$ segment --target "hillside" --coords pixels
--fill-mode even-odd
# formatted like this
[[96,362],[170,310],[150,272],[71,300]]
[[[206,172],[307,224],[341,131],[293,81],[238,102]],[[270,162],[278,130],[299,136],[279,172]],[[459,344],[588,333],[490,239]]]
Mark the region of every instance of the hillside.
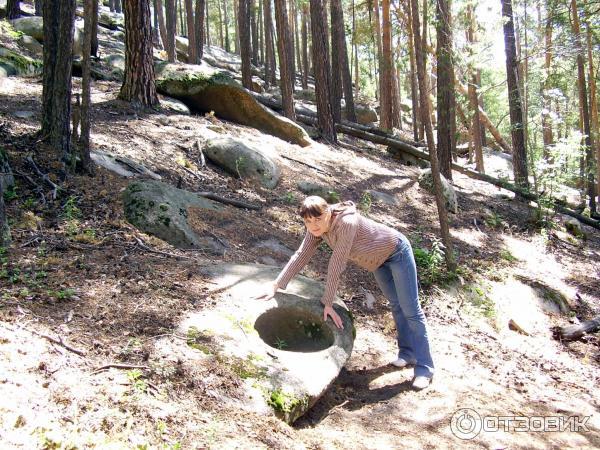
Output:
[[[447,275],[435,253],[439,237],[434,197],[418,184],[419,168],[400,164],[381,146],[340,135],[339,146],[315,143],[305,148],[210,114],[188,116],[167,109],[143,113],[116,99],[119,81],[93,82],[92,149],[142,164],[170,184],[192,192],[210,192],[261,207],[257,211],[227,206],[218,215],[191,214],[195,229],[227,244],[223,256],[176,248],[131,226],[125,218],[121,194],[131,180],[99,166],[95,177],[68,176],[66,180],[51,179],[61,187],[57,197],[27,161],[30,156],[43,173],[53,172],[53,155],[38,140],[42,86],[40,76],[0,78],[0,144],[8,155],[17,183],[6,198],[13,242],[2,250],[0,317],[0,437],[8,448],[598,448],[600,444],[598,381],[600,339],[593,334],[568,344],[552,339],[552,328],[600,315],[600,233],[584,225],[586,238],[570,236],[564,228],[565,217],[553,216],[549,225],[534,221],[531,208],[506,191],[455,173],[459,210],[449,218],[460,270]],[[338,294],[353,313],[357,333],[353,354],[336,381],[310,411],[291,427],[273,417],[256,414],[238,399],[243,376],[214,351],[192,367],[163,353],[156,342],[185,346],[190,340],[174,331],[184,316],[227,300],[198,269],[224,262],[282,265],[299,244],[305,230],[295,211],[304,194],[299,190],[298,181],[312,181],[329,187],[340,200],[352,200],[370,217],[394,227],[409,237],[418,256],[422,303],[427,316],[437,371],[430,389],[416,393],[410,389],[412,370],[391,370],[395,349],[394,324],[388,308],[371,275],[351,265],[346,271]],[[282,181],[272,190],[229,175],[210,162],[202,166],[199,148],[215,136],[230,136],[268,148],[278,156]],[[460,408],[470,408],[483,417],[587,417],[587,431],[483,431],[472,440],[460,440],[451,432],[450,421]],[[328,253],[321,250],[304,274],[323,281],[327,268]],[[396,204],[379,203],[371,190],[394,196]],[[376,296],[372,305],[367,290]]]

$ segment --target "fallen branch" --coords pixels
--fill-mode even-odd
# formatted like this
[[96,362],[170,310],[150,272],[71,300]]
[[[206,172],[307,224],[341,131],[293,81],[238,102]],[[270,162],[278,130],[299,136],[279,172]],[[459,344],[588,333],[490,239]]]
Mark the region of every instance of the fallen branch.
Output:
[[70,351],[83,357],[86,355],[85,351],[78,349],[64,342],[62,336],[59,336],[58,339],[48,335],[26,328],[22,326],[17,327],[20,328],[30,333],[45,339],[57,345],[61,346]]
[[214,193],[205,191],[203,192],[196,192],[195,194],[221,203],[228,204],[233,206],[255,210],[259,210],[262,208],[259,206],[250,204],[242,201],[231,199],[226,198],[218,195]]
[[138,246],[149,252],[169,257],[180,259],[191,260],[195,260],[195,258],[187,257],[189,256],[179,255],[154,249],[148,246],[139,238],[135,236],[134,237],[135,241],[136,240]]
[[27,156],[26,160],[29,164],[40,177],[49,185],[53,188],[52,200],[56,200],[58,190],[61,189],[58,185],[51,181],[48,175],[41,172],[41,171],[36,164],[31,156]]
[[110,363],[105,365],[104,365],[93,370],[92,373],[95,374],[108,369],[113,368],[125,370],[134,369],[144,370],[148,370],[150,368],[147,366],[137,365],[117,363]]
[[326,175],[330,176],[332,175],[328,172],[316,166],[310,164],[303,161],[298,160],[284,155],[279,155],[283,158],[306,166]]
[[564,341],[571,341],[578,340],[586,334],[592,333],[600,330],[600,315],[591,320],[583,322],[581,324],[565,326],[566,327],[557,327],[554,331],[554,337],[559,340]]

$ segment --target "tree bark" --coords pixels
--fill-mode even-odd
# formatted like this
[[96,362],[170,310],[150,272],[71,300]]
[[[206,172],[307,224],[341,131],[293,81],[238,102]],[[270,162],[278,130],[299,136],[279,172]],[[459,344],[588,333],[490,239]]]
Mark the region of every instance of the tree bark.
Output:
[[512,8],[512,0],[501,0],[502,4],[503,27],[505,44],[507,80],[513,153],[513,167],[515,182],[518,186],[525,188],[529,187],[527,162],[526,145],[524,137],[524,121],[522,107],[522,101],[519,88],[519,80],[518,82],[514,26]]
[[255,0],[248,0],[247,9],[247,13],[249,16],[249,23],[251,42],[251,63],[258,66],[258,34],[257,21],[256,17],[257,11],[255,5]]
[[330,3],[331,12],[330,16],[331,24],[331,78],[331,91],[332,96],[331,100],[333,116],[336,123],[339,123],[341,119],[341,102],[343,89],[342,78],[341,56],[344,31],[343,17],[341,0],[331,0]]
[[449,271],[454,271],[456,267],[453,252],[453,246],[449,229],[447,212],[443,196],[437,151],[434,143],[432,127],[430,120],[429,106],[427,97],[429,95],[426,87],[425,58],[425,54],[422,49],[420,39],[418,7],[417,0],[411,0],[413,34],[418,77],[419,91],[421,103],[421,108],[424,110],[422,116],[424,122],[427,144],[429,152],[436,202],[440,224],[440,228],[446,263],[447,267]]
[[437,0],[437,19],[437,120],[437,150],[440,166],[440,171],[448,180],[452,180],[452,156],[455,152],[456,114],[455,116],[456,105],[454,81],[455,80],[452,44],[451,0]]
[[228,11],[227,6],[227,0],[223,0],[223,11],[224,17],[225,39],[225,48],[227,52],[231,52],[230,48],[229,27]]
[[75,0],[45,0],[43,6],[43,27],[44,31],[43,64],[45,69],[43,74],[42,113],[42,122],[41,135],[46,138],[51,148],[55,149],[58,157],[70,162],[71,156],[70,136],[71,92],[71,79],[74,23],[76,6]]
[[596,182],[597,182],[595,194],[600,196],[600,128],[598,108],[597,92],[595,74],[594,62],[592,44],[592,35],[589,17],[586,17],[586,34],[588,62],[588,66],[589,70],[588,75],[590,98],[591,143],[596,149],[596,158],[595,160],[597,173],[596,174]]
[[242,84],[247,90],[252,90],[251,56],[252,57],[250,21],[249,10],[249,0],[238,0],[238,12],[237,16],[238,20],[238,28],[240,43],[241,69],[242,73]]
[[177,60],[176,53],[176,48],[175,39],[177,24],[177,16],[175,8],[175,0],[165,0],[166,33],[166,39],[165,46],[167,53],[169,62],[174,62]]
[[197,36],[195,28],[195,22],[193,2],[192,0],[185,0],[186,17],[188,36],[188,64],[199,64],[198,51]]
[[159,100],[156,92],[152,45],[152,39],[149,0],[125,0],[125,44],[126,48],[124,80],[119,93],[119,98],[132,104],[135,108],[150,107],[158,104]]
[[584,58],[584,54],[581,37],[578,13],[576,0],[571,0],[571,12],[572,16],[573,32],[575,36],[575,43],[577,54],[578,84],[579,98],[579,104],[582,115],[583,125],[581,130],[584,135],[584,148],[586,163],[585,171],[586,177],[587,194],[589,197],[589,206],[592,213],[596,213],[596,200],[594,174],[595,176],[594,155],[592,148],[591,135],[590,117],[588,104],[587,89],[585,77]]
[[97,14],[94,20],[94,9],[97,13],[97,0],[85,0],[84,7],[84,32],[82,54],[82,93],[81,116],[81,133],[79,143],[79,152],[81,167],[82,171],[89,174],[94,174],[94,167],[90,155],[91,104],[91,56],[94,22],[97,24]]
[[21,13],[20,6],[20,0],[7,0],[6,5],[6,17],[8,20],[12,20],[17,18],[20,17]]
[[382,44],[381,39],[382,35],[381,30],[381,24],[380,9],[379,0],[373,0],[373,18],[375,27],[373,36],[375,43],[375,50],[377,51],[376,60],[376,72],[378,73],[377,84],[376,97],[380,104],[380,110],[384,106],[381,104],[382,100],[382,86],[383,82],[382,61]]
[[381,73],[380,80],[380,125],[382,129],[391,129],[393,120],[392,115],[393,111],[392,104],[392,95],[393,90],[392,83],[393,79],[392,70],[391,24],[390,15],[390,0],[382,0],[382,51],[380,59],[380,69]]
[[265,34],[265,51],[266,55],[265,68],[265,80],[268,85],[276,85],[277,82],[276,77],[276,63],[274,43],[271,0],[263,0],[263,11]]
[[309,70],[308,63],[308,33],[307,29],[308,15],[308,10],[309,6],[308,3],[302,4],[302,20],[301,24],[302,44],[302,89],[308,89],[308,75]]
[[[198,64],[201,64],[203,55],[204,45],[206,45],[208,40],[208,20],[205,20],[205,17],[208,17],[207,10],[208,3],[203,0],[196,0],[195,11],[195,21],[194,26],[196,45],[197,50],[196,53],[196,60]],[[205,22],[206,24],[206,34],[205,31]]]
[[291,65],[289,60],[293,55],[289,54],[290,47],[287,41],[289,38],[287,13],[285,0],[275,0],[275,8],[277,32],[277,45],[279,57],[280,77],[280,86],[284,111],[284,116],[295,121],[295,116],[293,90],[293,74],[290,69]]
[[418,97],[418,93],[415,58],[413,33],[412,24],[412,14],[410,6],[408,2],[404,4],[406,9],[406,18],[407,16],[406,24],[408,36],[408,45],[410,65],[411,103],[412,101],[412,118],[413,136],[415,141],[419,141],[422,137],[419,131],[420,115]]
[[474,29],[475,21],[473,7],[470,3],[467,7],[467,20],[468,24],[467,35],[467,42],[469,45],[469,54],[470,58],[468,81],[468,95],[470,107],[472,112],[471,125],[471,137],[475,156],[476,168],[478,172],[484,173],[484,165],[481,134],[481,127],[479,115],[479,107],[477,77],[477,72],[474,66],[474,54],[473,47],[476,42]]
[[92,21],[91,51],[91,55],[98,58],[98,45],[99,47],[98,38],[98,31],[99,9],[98,0],[94,0],[92,4],[92,9],[91,13]]
[[330,89],[329,60],[326,42],[328,37],[325,28],[326,22],[322,0],[310,0],[311,25],[311,29],[313,52],[313,66],[315,77],[315,82],[318,128],[323,138],[331,143],[335,143],[337,139],[332,109],[330,101]]
[[[122,5],[122,1],[120,0],[114,0],[115,10],[116,13],[122,13],[123,11]],[[44,1],[46,0],[42,0]]]
[[543,155],[545,160],[550,161],[550,154],[549,149],[552,144],[553,146],[553,134],[551,118],[551,100],[549,96],[550,84],[550,76],[552,57],[552,18],[550,15],[546,20],[544,35],[544,49],[544,70],[545,70],[542,95],[543,106],[542,111],[542,121]]
[[156,2],[157,14],[160,32],[162,44],[165,51],[167,51],[168,56],[168,47],[169,45],[165,18],[163,6],[163,0],[155,0]]
[[42,0],[35,0],[34,5],[35,11],[35,15],[38,16],[42,16]]

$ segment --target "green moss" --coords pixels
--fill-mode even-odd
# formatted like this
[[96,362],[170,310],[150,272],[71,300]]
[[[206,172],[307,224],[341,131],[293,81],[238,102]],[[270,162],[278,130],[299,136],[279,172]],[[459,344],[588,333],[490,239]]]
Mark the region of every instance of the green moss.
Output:
[[24,56],[0,46],[0,64],[14,67],[19,74],[31,74],[41,72],[43,65],[42,61]]
[[169,208],[170,207],[166,204],[162,203],[159,205],[159,209],[162,211],[167,211]]
[[292,393],[286,392],[280,389],[277,389],[270,392],[268,397],[267,402],[276,412],[282,413],[285,415],[289,414],[299,406],[308,404],[308,400],[306,397],[302,398],[298,398]]
[[250,357],[246,360],[235,358],[231,361],[229,365],[232,371],[242,379],[261,379],[265,377],[267,372],[266,368],[257,366]]
[[192,326],[188,330],[186,338],[187,345],[194,349],[201,351],[207,355],[212,353],[212,350],[209,344],[212,339],[213,338],[205,333],[199,331],[197,327]]

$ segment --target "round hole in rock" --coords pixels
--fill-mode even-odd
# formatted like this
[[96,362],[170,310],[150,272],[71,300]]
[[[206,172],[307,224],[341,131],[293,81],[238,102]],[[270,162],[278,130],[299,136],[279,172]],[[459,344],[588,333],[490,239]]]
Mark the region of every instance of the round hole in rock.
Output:
[[334,342],[334,337],[332,332],[320,316],[299,308],[287,307],[280,307],[268,310],[257,318],[254,327],[263,341],[273,348],[286,351],[303,352],[316,352],[330,347]]

